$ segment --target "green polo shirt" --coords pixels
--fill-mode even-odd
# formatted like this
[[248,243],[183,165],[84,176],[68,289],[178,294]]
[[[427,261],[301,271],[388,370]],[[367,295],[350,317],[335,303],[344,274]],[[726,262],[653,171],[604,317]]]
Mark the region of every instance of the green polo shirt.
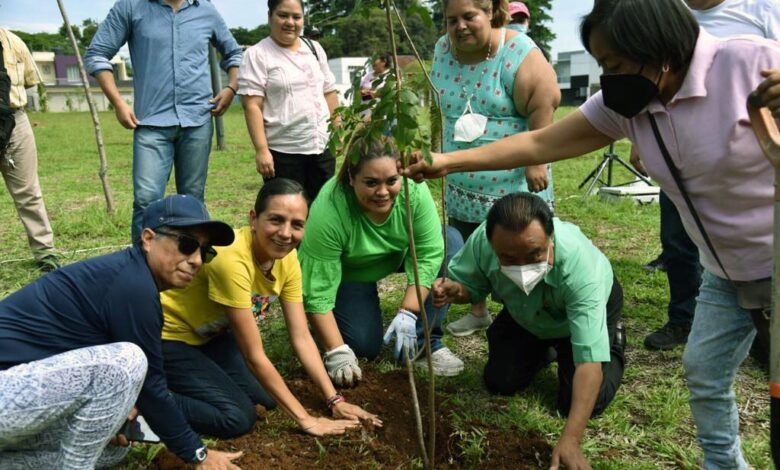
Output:
[[575,225],[554,218],[554,263],[552,269],[528,296],[510,279],[501,272],[499,261],[487,239],[485,231],[485,223],[481,224],[449,264],[449,271],[452,279],[463,284],[468,291],[473,303],[481,300],[494,291],[504,302],[505,307],[516,322],[535,336],[544,339],[571,337],[574,362],[610,362],[610,351],[606,320],[606,306],[613,284],[613,272],[609,261]]

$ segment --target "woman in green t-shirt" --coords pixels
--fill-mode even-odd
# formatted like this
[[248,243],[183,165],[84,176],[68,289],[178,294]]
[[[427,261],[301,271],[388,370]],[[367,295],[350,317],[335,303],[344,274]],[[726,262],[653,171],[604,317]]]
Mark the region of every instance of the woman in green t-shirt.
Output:
[[[421,309],[417,298],[407,230],[405,197],[409,197],[422,293],[426,299],[431,285],[438,275],[443,262],[443,244],[440,221],[428,186],[411,182],[407,196],[396,166],[399,152],[391,140],[384,138],[374,141],[362,140],[359,160],[353,163],[346,159],[338,175],[327,182],[312,206],[305,236],[300,247],[300,256],[303,278],[304,307],[326,351],[325,366],[336,385],[352,385],[362,378],[356,356],[374,359],[379,353],[382,341],[382,317],[376,283],[394,272],[406,272],[408,284],[396,314],[384,336],[385,343],[396,337],[395,354],[398,359],[405,347],[412,353],[423,345],[424,336],[418,315]],[[435,373],[439,375],[457,375],[463,368],[463,362],[441,343],[441,324],[448,308],[434,309],[430,300],[426,300],[425,309],[432,328],[431,337]]]

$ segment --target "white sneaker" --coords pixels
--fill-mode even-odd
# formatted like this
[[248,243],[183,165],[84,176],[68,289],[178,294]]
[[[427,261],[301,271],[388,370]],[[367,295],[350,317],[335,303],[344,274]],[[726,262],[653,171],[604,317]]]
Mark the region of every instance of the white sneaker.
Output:
[[470,313],[461,318],[448,324],[446,328],[448,332],[454,336],[467,336],[477,332],[488,328],[492,322],[492,319],[489,312],[484,317],[478,317]]
[[[446,347],[444,347],[432,353],[432,362],[434,375],[441,376],[455,376],[464,370],[464,362],[459,358]],[[424,356],[415,362],[417,367],[427,370],[427,359]]]

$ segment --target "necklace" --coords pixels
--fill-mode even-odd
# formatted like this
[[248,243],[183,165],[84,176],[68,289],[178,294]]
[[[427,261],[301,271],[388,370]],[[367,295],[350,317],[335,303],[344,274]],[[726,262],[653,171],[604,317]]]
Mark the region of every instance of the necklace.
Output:
[[[493,32],[491,28],[490,39],[489,37],[487,52],[485,58],[481,62],[491,60],[492,47],[493,37]],[[458,62],[461,66],[463,65],[460,60],[457,53],[457,47],[452,47],[452,51],[453,55]],[[476,65],[475,63],[471,65]]]
[[[455,47],[452,47],[452,53],[458,65],[458,73],[454,81],[461,84],[461,90],[462,98],[466,99],[469,104],[471,100],[475,93],[469,93],[466,87],[466,85],[463,79],[464,67],[468,66],[473,72],[480,63],[492,60],[490,56],[492,52],[493,31],[491,30],[487,53],[484,60],[481,61],[476,64],[464,65],[458,58]],[[483,67],[481,74],[479,76],[479,80],[483,80],[487,70],[487,67]],[[504,30],[502,29],[500,33]]]

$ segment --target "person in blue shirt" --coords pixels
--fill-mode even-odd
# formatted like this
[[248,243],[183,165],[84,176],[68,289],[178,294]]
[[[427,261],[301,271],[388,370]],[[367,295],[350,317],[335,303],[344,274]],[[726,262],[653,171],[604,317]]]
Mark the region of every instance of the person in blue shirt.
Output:
[[241,455],[207,450],[197,434],[190,428],[167,388],[161,349],[162,312],[159,293],[167,289],[186,287],[204,263],[216,254],[211,245],[224,246],[232,243],[235,235],[228,224],[211,220],[203,204],[192,196],[174,195],[153,203],[147,208],[140,242],[125,250],[70,265],[43,276],[0,302],[0,468],[86,469],[118,463],[127,452],[126,448],[106,445],[130,416],[141,413],[152,429],[175,454],[201,469],[235,469],[231,461]]
[[[134,130],[133,155],[133,183],[134,197],[131,235],[134,244],[140,239],[143,210],[151,202],[163,197],[172,168],[175,169],[176,190],[180,194],[188,194],[203,201],[213,132],[211,117],[222,115],[229,107],[237,90],[238,69],[242,60],[242,51],[212,3],[205,0],[118,0],[100,25],[85,55],[85,68],[95,78],[115,110],[118,121],[126,128]],[[134,106],[127,105],[117,89],[110,60],[127,41],[134,70]],[[213,44],[222,55],[221,67],[228,73],[229,83],[213,98],[208,63],[208,44]]]

